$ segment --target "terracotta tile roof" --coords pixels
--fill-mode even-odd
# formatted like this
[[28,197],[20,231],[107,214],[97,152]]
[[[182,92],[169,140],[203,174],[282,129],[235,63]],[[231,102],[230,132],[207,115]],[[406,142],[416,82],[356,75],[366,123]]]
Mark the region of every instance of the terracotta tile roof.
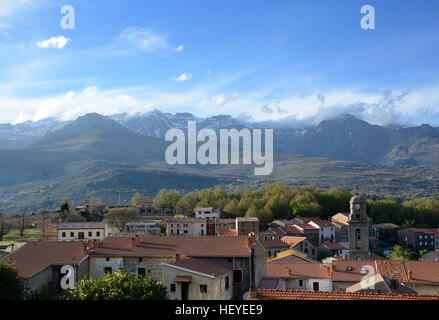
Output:
[[431,228],[417,228],[411,227],[407,229],[413,232],[419,233],[430,234],[437,234],[439,233],[439,229]]
[[331,277],[328,271],[328,268],[324,267],[320,264],[316,263],[267,263],[267,270],[266,272],[267,278],[325,278],[330,279]]
[[340,243],[336,242],[323,242],[323,246],[324,245],[330,250],[346,250],[347,248]]
[[226,218],[221,218],[217,219],[217,222],[220,224],[227,224],[236,223],[236,219]]
[[175,279],[174,278],[174,282],[190,282],[192,281],[192,277],[190,276],[177,275]]
[[250,249],[248,245],[248,236],[237,236],[233,237],[227,236],[223,237],[219,236],[202,236],[198,237],[182,236],[172,236],[168,237],[158,236],[142,236],[138,235],[137,237],[115,236],[111,236],[106,238],[102,241],[100,246],[91,251],[89,255],[96,256],[167,256],[169,257],[178,254],[195,257],[246,257],[250,256]]
[[103,229],[105,228],[107,224],[102,222],[73,222],[69,223],[62,223],[58,224],[56,228],[60,230],[61,229]]
[[290,245],[279,239],[261,239],[261,241],[263,245],[266,249],[277,248],[289,248],[290,246]]
[[303,231],[297,228],[293,225],[294,226],[290,226],[286,227],[287,232],[288,234],[303,235]]
[[[282,227],[270,227],[271,231],[272,231],[277,234],[280,235],[286,235],[288,232]],[[298,230],[297,231],[298,233]]]
[[307,237],[293,236],[286,236],[281,239],[288,244],[293,248],[302,242],[308,239]]
[[364,293],[354,292],[335,292],[313,291],[276,290],[262,289],[257,289],[256,294],[252,292],[249,296],[247,300],[439,300],[439,295],[430,295],[400,294],[380,293],[370,292]]
[[237,219],[236,217],[237,221],[242,221],[246,222],[244,221],[251,222],[259,222],[259,219],[256,217],[237,217]]
[[17,267],[19,271],[19,277],[23,279],[27,279],[31,277],[52,265],[63,265],[67,264],[74,265],[78,265],[88,254],[85,248],[85,242],[69,242],[64,241],[60,242],[29,242],[24,245],[12,253],[2,259],[2,261],[9,261]]
[[221,236],[237,236],[238,234],[237,230],[235,229],[219,229],[218,231],[218,235]]
[[177,260],[169,261],[163,264],[170,266],[177,267],[193,271],[216,277],[233,272],[233,269],[228,268],[217,264],[201,260],[202,259],[187,258],[183,258]]

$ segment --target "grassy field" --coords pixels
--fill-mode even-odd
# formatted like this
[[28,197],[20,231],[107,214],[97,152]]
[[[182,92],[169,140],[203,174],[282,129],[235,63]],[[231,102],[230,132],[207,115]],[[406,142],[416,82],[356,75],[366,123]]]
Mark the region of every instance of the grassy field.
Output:
[[[12,248],[10,245],[13,244],[14,246],[14,251],[26,243],[30,241],[37,241],[40,237],[40,230],[37,228],[29,228],[24,231],[23,237],[20,236],[20,230],[16,229],[11,230],[8,234],[3,236],[3,241],[0,241],[0,246],[10,246],[4,251],[10,252]],[[56,232],[54,228],[49,234],[49,240],[56,240]]]

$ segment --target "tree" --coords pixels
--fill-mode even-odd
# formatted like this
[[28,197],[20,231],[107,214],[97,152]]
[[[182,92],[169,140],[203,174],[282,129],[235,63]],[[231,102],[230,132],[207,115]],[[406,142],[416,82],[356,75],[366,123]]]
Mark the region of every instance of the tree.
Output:
[[36,216],[37,224],[38,227],[40,231],[41,238],[42,238],[46,240],[48,239],[48,234],[50,230],[51,224],[51,216],[48,210],[44,209],[41,209]]
[[420,257],[421,257],[429,252],[427,249],[421,249],[419,252]]
[[4,214],[0,212],[0,241],[3,241],[3,236],[7,234],[11,229],[12,228],[11,224],[6,221]]
[[136,193],[131,200],[132,207],[133,206],[139,206],[142,200],[144,200],[144,196],[143,198],[137,191]]
[[109,210],[105,217],[105,220],[109,223],[114,226],[122,233],[124,229],[126,224],[130,222],[134,222],[139,221],[140,217],[138,210],[131,208],[114,208]]
[[176,206],[177,211],[180,213],[184,213],[190,217],[196,216],[194,210],[196,207],[199,200],[198,195],[196,192],[189,192],[184,195],[179,201]]
[[151,278],[143,277],[138,277],[135,275],[121,271],[113,274],[107,273],[101,278],[84,279],[79,282],[74,290],[64,292],[63,298],[67,300],[164,300],[168,299],[166,287],[162,284]]
[[399,245],[395,245],[394,248],[393,252],[389,255],[387,257],[388,259],[393,260],[410,260],[411,258],[410,250],[406,249]]
[[169,212],[174,213],[177,205],[181,197],[179,192],[176,190],[161,189],[158,193],[154,201],[154,206],[158,208],[161,208],[163,214],[164,213]]
[[0,262],[0,300],[18,300],[22,299],[23,293],[23,287],[21,282],[18,277],[18,269],[14,265],[9,262]]
[[72,205],[71,201],[69,197],[64,197],[61,202],[60,207],[60,211],[63,212],[69,212],[72,207]]

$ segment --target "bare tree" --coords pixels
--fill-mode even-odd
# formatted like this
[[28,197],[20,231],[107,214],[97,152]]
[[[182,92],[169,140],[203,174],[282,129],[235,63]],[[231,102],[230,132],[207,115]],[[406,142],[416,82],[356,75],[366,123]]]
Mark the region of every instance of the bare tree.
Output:
[[51,223],[51,216],[48,210],[44,209],[41,209],[36,216],[37,224],[37,225],[40,230],[41,238],[45,239],[46,241],[48,238],[48,234],[50,229]]

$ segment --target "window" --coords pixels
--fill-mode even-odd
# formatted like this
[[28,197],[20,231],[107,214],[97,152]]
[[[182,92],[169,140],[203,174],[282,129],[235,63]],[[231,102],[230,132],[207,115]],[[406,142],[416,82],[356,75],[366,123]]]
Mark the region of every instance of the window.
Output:
[[141,257],[139,257],[138,262],[141,263],[143,262],[143,258]]
[[187,234],[188,232],[188,230],[184,230],[184,233]]
[[299,280],[299,287],[303,287],[303,280]]
[[312,255],[316,254],[315,253],[315,249],[312,249]]
[[110,258],[107,257],[106,260],[107,262],[110,261]]
[[138,276],[145,277],[145,273],[146,275],[145,270],[146,272],[145,268],[138,268],[138,273],[137,271]]
[[91,237],[92,237],[92,232],[88,232],[88,236]]
[[200,285],[200,292],[203,293],[207,293],[207,285]]
[[227,275],[225,278],[225,289],[229,289],[229,278]]
[[100,237],[100,232],[98,230],[96,233],[97,238],[98,237]]
[[173,234],[174,233],[172,228],[171,230],[171,234]]
[[170,290],[171,292],[175,292],[176,290],[176,284],[174,283],[173,282],[170,286]]
[[319,282],[313,282],[313,291],[319,291]]
[[66,237],[66,232],[62,232],[62,237]]
[[112,271],[112,267],[105,267],[104,269],[104,273],[110,273],[111,275]]
[[361,233],[360,229],[356,229],[356,238],[357,240],[361,240]]
[[233,273],[234,283],[242,283],[242,270],[234,270]]
[[70,237],[74,237],[74,232],[70,232]]

